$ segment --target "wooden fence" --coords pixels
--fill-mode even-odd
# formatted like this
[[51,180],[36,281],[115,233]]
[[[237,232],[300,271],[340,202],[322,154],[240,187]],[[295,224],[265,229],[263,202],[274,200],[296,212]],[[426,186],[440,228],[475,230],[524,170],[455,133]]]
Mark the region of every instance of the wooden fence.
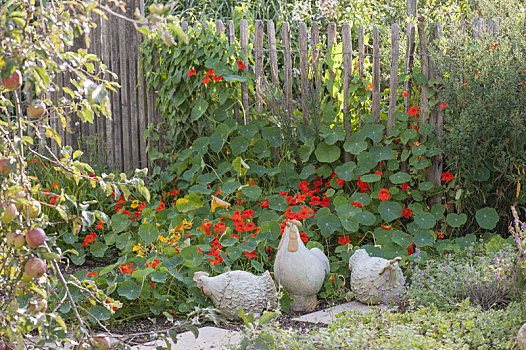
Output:
[[[240,122],[248,122],[249,107],[253,104],[259,113],[264,107],[259,97],[264,87],[258,77],[267,76],[274,85],[283,87],[286,106],[292,106],[293,86],[298,86],[303,103],[307,102],[309,75],[319,87],[321,83],[319,76],[309,74],[309,66],[316,66],[323,59],[322,54],[338,43],[338,28],[342,45],[343,113],[350,112],[349,88],[354,74],[365,75],[366,55],[372,58],[372,96],[371,113],[376,121],[380,120],[381,93],[380,84],[382,75],[381,58],[386,58],[390,63],[383,76],[389,75],[390,90],[387,123],[387,133],[394,124],[397,107],[397,90],[400,56],[405,57],[402,70],[406,73],[411,74],[415,59],[419,59],[423,74],[428,78],[434,78],[436,74],[429,56],[430,39],[435,40],[441,37],[442,27],[438,22],[431,37],[426,36],[423,22],[416,25],[410,22],[404,29],[395,24],[390,29],[391,46],[389,55],[381,55],[379,29],[375,24],[370,28],[358,26],[358,47],[353,48],[351,25],[345,24],[339,29],[335,23],[328,23],[326,35],[326,50],[320,49],[320,28],[314,23],[309,31],[305,23],[298,23],[298,42],[291,43],[291,28],[289,23],[282,23],[281,32],[277,36],[275,24],[271,21],[264,23],[256,20],[253,32],[249,33],[247,20],[240,20],[239,44],[242,50],[248,49],[249,40],[253,40],[254,73],[256,77],[255,96],[250,96],[247,84],[242,82],[240,91],[244,114],[239,116]],[[127,170],[149,166],[145,141],[143,136],[148,124],[160,118],[155,108],[155,91],[146,91],[144,76],[140,69],[141,55],[139,49],[142,38],[133,25],[125,20],[113,16],[106,20],[99,18],[97,28],[91,35],[92,45],[90,50],[99,56],[110,70],[118,74],[121,88],[117,93],[111,93],[112,120],[99,118],[92,124],[81,123],[73,120],[71,133],[65,131],[62,136],[66,144],[81,148],[111,169]],[[443,116],[439,109],[429,107],[427,86],[421,86],[420,119],[429,122],[438,130],[442,130]],[[217,32],[224,32],[231,43],[237,40],[235,26],[231,20],[225,23],[218,19],[215,23]],[[472,36],[476,37],[486,30],[496,30],[495,22],[477,19],[472,22]],[[436,156],[428,179],[439,186],[442,169],[442,158]],[[136,7],[144,12],[144,0],[127,0],[127,14],[131,15]],[[404,98],[404,110],[408,111],[411,98],[411,84],[408,79],[404,84],[404,90],[408,93]],[[451,30],[466,33],[466,23],[452,23]],[[370,29],[372,34],[372,52],[369,52],[364,33]],[[59,85],[70,85],[68,72],[58,76]],[[299,57],[299,67],[293,67],[293,56],[296,52]],[[348,138],[351,134],[350,120],[344,123]],[[308,118],[306,105],[302,107],[304,123]],[[278,62],[278,52],[283,54],[283,67]],[[405,41],[405,48],[400,48],[401,36]],[[358,66],[355,70],[352,61],[358,58]],[[335,72],[329,71],[330,79],[335,78]],[[183,21],[183,30],[189,25]],[[199,23],[195,25],[213,25]],[[299,72],[295,77],[293,71]],[[60,91],[55,97],[60,97]],[[279,36],[281,41],[278,47]]]

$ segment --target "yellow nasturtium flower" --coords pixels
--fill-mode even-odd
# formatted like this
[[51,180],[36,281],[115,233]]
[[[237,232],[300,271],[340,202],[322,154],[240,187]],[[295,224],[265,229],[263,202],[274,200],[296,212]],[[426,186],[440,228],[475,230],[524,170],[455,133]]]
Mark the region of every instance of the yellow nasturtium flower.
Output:
[[215,212],[215,209],[218,207],[223,208],[228,210],[228,209],[231,205],[231,204],[217,197],[212,195],[211,210],[211,212]]
[[137,208],[139,206],[139,202],[138,200],[134,200],[130,206],[132,206],[130,207],[134,209]]

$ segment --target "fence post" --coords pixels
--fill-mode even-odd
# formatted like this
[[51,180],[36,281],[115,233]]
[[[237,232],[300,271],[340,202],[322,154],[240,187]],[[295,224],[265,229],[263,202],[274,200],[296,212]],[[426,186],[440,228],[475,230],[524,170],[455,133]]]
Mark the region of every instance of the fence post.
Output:
[[379,33],[377,25],[373,25],[373,63],[372,86],[372,114],[376,123],[380,123],[380,50]]
[[302,104],[302,120],[303,124],[307,125],[309,124],[308,113],[308,107],[307,100],[309,95],[308,86],[308,47],[307,45],[308,41],[308,37],[306,24],[302,22],[299,25],[299,46],[300,68],[300,77]]
[[320,57],[318,45],[320,43],[319,34],[319,30],[317,22],[313,22],[311,29],[312,59],[312,63],[314,75],[316,90],[318,92],[321,86],[321,73],[319,70],[319,57]]
[[269,46],[270,66],[273,85],[277,89],[279,86],[279,77],[278,70],[277,49],[275,31],[275,26],[273,20],[267,20],[267,35]]
[[[227,23],[227,34],[228,40],[231,45],[236,42],[234,41],[236,40],[235,33],[235,26],[233,21],[229,20]],[[234,116],[239,125],[243,124],[243,119],[240,115],[239,106],[237,102],[234,106]]]
[[[141,69],[141,61],[143,56],[139,49],[136,51],[139,53],[136,60],[136,64],[138,76],[138,87],[137,91],[138,95],[138,120],[139,124],[138,131],[140,156],[138,166],[142,168],[148,166],[148,157],[146,153],[147,144],[144,138],[144,134],[147,126],[147,114],[146,116],[147,103],[146,99],[147,95],[144,69]],[[142,15],[144,15],[144,0],[138,0],[139,10]],[[138,34],[137,42],[138,48],[142,40],[142,36]]]
[[[351,26],[348,24],[344,24],[342,28],[342,41],[343,63],[343,91],[344,95],[343,100],[343,107],[344,127],[346,131],[346,135],[345,140],[349,140],[351,136],[352,130],[350,110],[349,101],[349,86],[351,81],[352,75],[352,45]],[[351,155],[348,151],[344,153],[344,158],[346,162],[352,161]]]
[[[413,23],[408,23],[407,28],[407,39],[405,61],[405,74],[411,74],[413,67],[414,59],[413,55],[415,50],[415,27]],[[409,110],[412,92],[412,87],[411,80],[407,79],[404,83],[404,92],[406,93],[404,96],[404,112],[407,112]]]
[[397,103],[398,71],[399,65],[399,42],[400,38],[399,31],[399,27],[397,24],[393,24],[391,28],[391,59],[390,82],[390,94],[388,115],[386,130],[388,136],[391,129],[395,124]]
[[289,22],[284,22],[282,26],[282,43],[284,54],[284,86],[286,101],[286,107],[288,113],[292,113],[292,59],[291,50],[290,31]]
[[[246,50],[246,46],[248,45],[248,23],[246,19],[242,19],[240,23],[240,44],[241,50],[245,52],[246,56],[247,65],[248,67],[248,54]],[[242,104],[243,108],[243,117],[244,123],[246,126],[249,122],[248,107],[248,88],[247,84],[243,82],[241,85]]]
[[[329,23],[328,26],[327,31],[328,29],[327,38],[327,45],[328,49],[327,54],[330,54],[331,48],[334,45],[336,45],[336,24],[333,22]],[[331,69],[329,69],[329,77],[331,81],[334,81],[335,76],[335,72]]]
[[407,0],[406,2],[407,10],[407,14],[410,15],[415,16],[417,11],[417,0]]
[[255,62],[255,74],[256,104],[256,109],[257,113],[262,113],[263,109],[263,103],[261,98],[262,90],[263,69],[263,36],[264,32],[263,23],[261,20],[256,20],[254,28],[255,32],[254,58]]
[[[418,26],[418,30],[420,45],[421,65],[422,73],[429,81],[429,58],[427,46],[427,40],[425,32],[425,24],[421,22]],[[420,116],[420,123],[424,123],[427,119],[428,105],[428,88],[426,84],[421,86],[421,93]]]

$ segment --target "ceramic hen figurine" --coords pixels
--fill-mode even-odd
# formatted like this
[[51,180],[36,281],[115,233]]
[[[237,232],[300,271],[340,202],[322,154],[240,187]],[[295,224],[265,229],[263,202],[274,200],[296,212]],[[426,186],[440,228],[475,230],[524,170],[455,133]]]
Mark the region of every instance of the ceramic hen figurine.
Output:
[[239,308],[242,308],[245,313],[253,313],[257,319],[266,308],[276,309],[277,305],[277,296],[275,284],[267,270],[262,276],[256,276],[248,272],[242,271],[230,271],[211,278],[207,272],[200,271],[194,273],[193,279],[205,297],[209,297],[220,312],[226,318],[230,320],[239,320],[240,318],[237,314]]
[[307,249],[304,245],[299,236],[298,227],[301,227],[301,223],[296,220],[290,220],[286,225],[277,253],[274,266],[274,277],[278,284],[283,286],[290,296],[294,301],[289,308],[293,311],[313,311],[318,304],[317,295],[323,284],[325,277],[330,271],[329,261],[326,255],[318,248]]
[[397,257],[391,261],[377,257],[370,257],[366,250],[362,249],[358,249],[349,259],[349,268],[351,271],[351,289],[356,299],[362,303],[373,304],[385,303],[399,295],[403,288],[404,282],[404,278],[401,270],[397,263],[402,259]]

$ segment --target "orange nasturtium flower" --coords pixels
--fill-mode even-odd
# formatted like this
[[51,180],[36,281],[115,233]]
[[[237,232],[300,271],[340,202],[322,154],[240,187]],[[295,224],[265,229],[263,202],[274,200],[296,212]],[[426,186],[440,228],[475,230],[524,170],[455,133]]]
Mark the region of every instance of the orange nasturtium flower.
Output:
[[218,207],[223,208],[228,210],[228,209],[231,205],[231,204],[217,197],[212,195],[211,210],[211,212],[215,212],[215,209]]
[[379,194],[378,197],[381,201],[385,201],[389,199],[390,197],[389,190],[385,189],[381,189]]

